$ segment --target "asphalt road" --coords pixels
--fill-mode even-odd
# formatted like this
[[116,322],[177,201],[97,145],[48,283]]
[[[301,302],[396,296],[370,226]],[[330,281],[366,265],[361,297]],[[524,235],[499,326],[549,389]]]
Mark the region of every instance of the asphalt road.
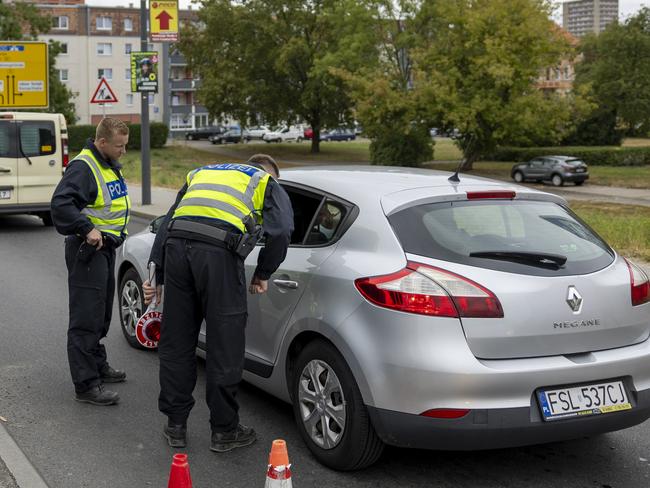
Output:
[[[128,372],[128,382],[114,386],[123,401],[114,407],[97,407],[74,402],[66,355],[67,290],[62,237],[33,217],[0,217],[0,415],[7,419],[5,426],[51,488],[128,488],[166,487],[173,449],[168,448],[160,433],[165,418],[157,411],[157,354],[131,349],[123,340],[116,311],[112,329],[106,341],[110,363]],[[208,414],[204,401],[204,367],[199,360],[199,379],[196,392],[197,403],[190,418],[188,452],[194,487],[263,487],[268,454],[273,438],[286,438],[293,467],[293,484],[296,488],[317,487],[491,487],[553,488],[557,487],[638,488],[650,486],[650,421],[626,431],[561,443],[515,449],[475,452],[438,452],[388,448],[376,465],[362,472],[340,473],[321,467],[303,446],[294,427],[291,407],[248,385],[241,386],[240,397],[242,420],[254,426],[260,435],[256,445],[224,454],[210,453]],[[134,219],[131,231],[145,227],[146,221]]]

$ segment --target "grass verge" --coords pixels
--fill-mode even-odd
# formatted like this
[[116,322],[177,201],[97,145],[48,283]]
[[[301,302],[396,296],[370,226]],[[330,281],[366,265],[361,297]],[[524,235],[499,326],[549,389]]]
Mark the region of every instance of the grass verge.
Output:
[[648,263],[650,259],[650,211],[649,207],[605,203],[601,202],[581,201],[570,201],[570,208],[602,237],[620,254],[627,257],[635,258]]

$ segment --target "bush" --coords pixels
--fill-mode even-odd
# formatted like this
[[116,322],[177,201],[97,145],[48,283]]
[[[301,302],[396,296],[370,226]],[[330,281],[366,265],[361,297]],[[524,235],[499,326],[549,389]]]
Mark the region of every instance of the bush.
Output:
[[562,144],[570,146],[587,146],[620,145],[623,137],[623,132],[616,128],[616,113],[613,111],[600,111],[583,121],[578,125],[573,133],[566,137]]
[[486,156],[484,160],[525,162],[535,157],[547,155],[563,155],[575,157],[590,165],[597,166],[639,166],[650,165],[650,147],[594,147],[567,146],[561,147],[518,148],[510,147],[500,147],[492,154]]
[[387,129],[380,134],[371,141],[369,149],[371,162],[375,165],[398,166],[404,166],[417,167],[423,162],[433,160],[433,141],[426,129],[420,130],[413,130],[406,135],[398,130],[391,130]]
[[[71,152],[80,151],[85,145],[87,138],[94,138],[96,127],[93,125],[72,125],[68,127],[69,146]],[[153,121],[150,125],[150,148],[160,148],[164,146],[168,136],[168,128],[165,124]],[[141,135],[140,124],[129,124],[129,138],[128,149],[140,149],[140,137]]]

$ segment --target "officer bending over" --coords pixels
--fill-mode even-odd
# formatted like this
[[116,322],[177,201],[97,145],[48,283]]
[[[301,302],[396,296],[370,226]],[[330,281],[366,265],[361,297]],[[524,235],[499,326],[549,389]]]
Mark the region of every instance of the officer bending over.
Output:
[[65,236],[65,258],[68,271],[69,305],[68,358],[77,401],[100,405],[111,405],[119,402],[119,394],[103,388],[102,383],[125,382],[126,374],[109,366],[105,347],[100,342],[107,334],[110,325],[115,288],[114,266],[116,249],[121,245],[126,235],[129,217],[130,201],[118,161],[126,152],[129,132],[128,127],[119,119],[105,118],[97,126],[95,140],[89,139],[85,147],[69,164],[53,195],[51,206],[52,215],[57,231]]
[[[293,213],[288,195],[275,179],[279,174],[278,166],[269,155],[255,155],[244,164],[215,164],[191,171],[174,204],[167,214],[156,236],[150,259],[156,264],[156,283],[165,285],[165,302],[159,346],[160,380],[159,410],[169,418],[163,432],[171,447],[186,446],[186,422],[194,403],[192,393],[197,380],[196,349],[202,320],[206,322],[206,398],[210,411],[211,451],[222,452],[254,443],[256,436],[254,429],[239,424],[237,388],[242,376],[244,360],[247,307],[244,259],[254,247],[257,239],[264,235],[265,242],[249,287],[250,294],[267,292],[269,278],[285,258],[293,227]],[[154,289],[147,280],[143,286],[146,304],[153,300],[160,301],[161,287]]]

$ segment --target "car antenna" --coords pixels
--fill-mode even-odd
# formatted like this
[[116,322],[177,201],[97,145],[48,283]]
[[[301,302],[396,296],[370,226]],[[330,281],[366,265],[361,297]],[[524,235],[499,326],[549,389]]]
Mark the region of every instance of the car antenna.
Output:
[[[465,163],[466,163],[467,159],[466,157],[462,159],[461,160],[458,165],[454,174],[448,178],[448,182],[449,181],[453,183],[459,183],[460,181],[459,177],[459,173],[462,167]],[[473,135],[470,135],[467,147],[468,151],[472,144],[474,140],[474,139]]]

